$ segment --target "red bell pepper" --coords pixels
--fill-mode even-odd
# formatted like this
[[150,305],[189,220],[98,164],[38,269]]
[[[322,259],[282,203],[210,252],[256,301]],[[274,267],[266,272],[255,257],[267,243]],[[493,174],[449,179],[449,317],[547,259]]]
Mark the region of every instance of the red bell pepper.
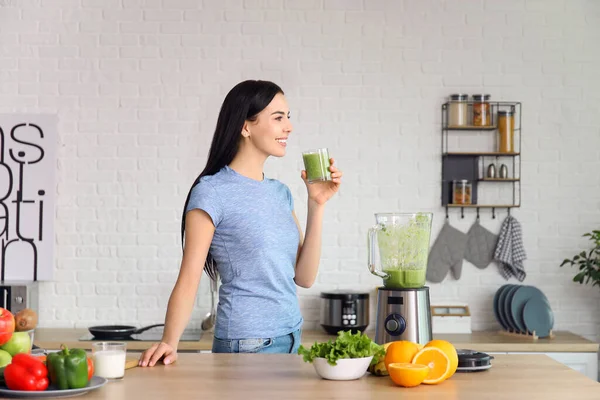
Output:
[[87,359],[88,373],[88,382],[90,381],[94,373],[94,366],[92,358],[88,357]]
[[49,385],[48,372],[47,368],[44,363],[35,357],[25,353],[19,353],[14,356],[10,364],[5,367],[4,372],[4,377],[6,382],[6,386],[11,390],[34,391],[43,391],[47,389]]

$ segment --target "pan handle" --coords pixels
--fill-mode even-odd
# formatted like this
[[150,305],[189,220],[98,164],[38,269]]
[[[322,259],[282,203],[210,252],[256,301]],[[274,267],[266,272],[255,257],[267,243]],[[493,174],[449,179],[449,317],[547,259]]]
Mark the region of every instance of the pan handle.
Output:
[[166,324],[162,323],[164,324],[156,324],[140,328],[131,333],[132,334],[139,334],[150,329],[156,327],[163,326]]

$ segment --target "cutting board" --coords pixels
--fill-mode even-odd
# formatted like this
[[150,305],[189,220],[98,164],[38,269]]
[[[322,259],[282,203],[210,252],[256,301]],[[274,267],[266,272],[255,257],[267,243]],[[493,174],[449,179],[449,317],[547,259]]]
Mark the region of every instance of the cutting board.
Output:
[[128,369],[137,367],[139,359],[137,358],[127,357],[126,360],[125,367],[126,371]]

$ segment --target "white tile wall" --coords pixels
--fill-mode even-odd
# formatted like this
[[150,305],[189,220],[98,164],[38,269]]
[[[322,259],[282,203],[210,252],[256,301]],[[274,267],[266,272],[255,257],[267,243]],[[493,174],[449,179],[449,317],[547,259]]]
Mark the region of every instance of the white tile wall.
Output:
[[[556,313],[556,326],[596,339],[600,334],[600,290],[572,283],[573,270],[558,268],[561,260],[588,246],[581,234],[600,227],[600,77],[600,1],[449,0],[445,1],[323,0],[0,0],[0,112],[56,112],[60,119],[58,174],[56,281],[43,284],[42,326],[85,326],[96,322],[160,323],[180,263],[179,216],[189,186],[204,164],[219,106],[226,92],[238,81],[249,78],[270,79],[282,85],[290,100],[295,126],[286,158],[268,161],[266,172],[291,186],[300,220],[306,219],[305,189],[299,177],[301,149],[314,145],[328,146],[346,175],[341,193],[328,204],[323,239],[323,258],[317,283],[310,290],[299,290],[307,324],[318,324],[319,291],[337,288],[372,289],[380,282],[366,270],[366,233],[376,211],[434,210],[434,240],[445,216],[440,205],[440,106],[450,92],[487,92],[495,99],[523,101],[523,207],[513,213],[522,222],[528,255],[526,283],[544,289]],[[462,280],[431,285],[432,302],[464,301],[473,311],[473,329],[496,328],[490,304],[495,290],[504,283],[494,264],[482,271],[465,263]],[[207,282],[203,280],[191,324],[198,324],[208,307]],[[482,211],[482,224],[496,232],[506,213],[502,209],[495,220]],[[462,220],[453,212],[451,223],[466,231],[475,218],[471,212]],[[458,146],[469,146],[468,137],[461,137]]]

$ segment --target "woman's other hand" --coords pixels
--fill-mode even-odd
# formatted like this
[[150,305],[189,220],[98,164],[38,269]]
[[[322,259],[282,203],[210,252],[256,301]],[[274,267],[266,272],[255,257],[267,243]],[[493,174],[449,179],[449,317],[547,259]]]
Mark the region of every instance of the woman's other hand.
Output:
[[154,344],[148,349],[141,354],[138,365],[142,367],[147,367],[145,366],[153,367],[158,361],[162,360],[165,365],[171,364],[176,361],[177,357],[177,350],[172,346],[164,342]]
[[302,169],[301,176],[307,187],[309,200],[313,201],[320,205],[324,204],[336,193],[337,193],[341,184],[341,180],[343,173],[334,164],[334,159],[330,157],[330,165],[329,169],[331,173],[331,181],[308,183],[306,171]]

